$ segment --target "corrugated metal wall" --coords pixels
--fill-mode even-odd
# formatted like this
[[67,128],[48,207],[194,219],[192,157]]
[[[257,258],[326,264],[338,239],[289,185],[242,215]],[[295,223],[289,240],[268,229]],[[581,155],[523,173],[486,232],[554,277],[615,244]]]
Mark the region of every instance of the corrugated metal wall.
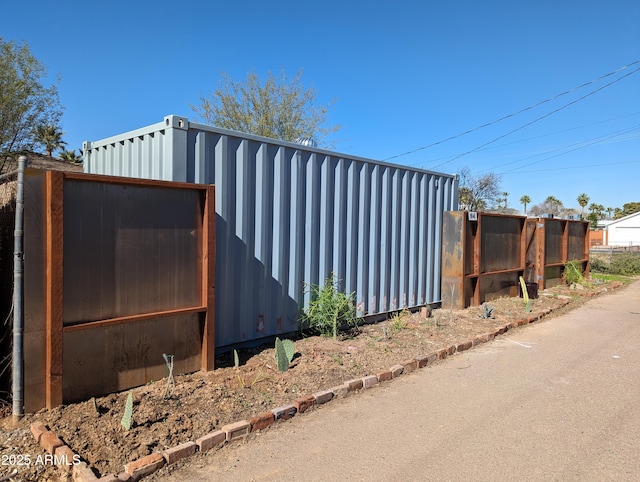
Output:
[[216,287],[216,347],[294,331],[299,308],[309,300],[303,283],[320,283],[333,272],[341,282],[342,290],[355,292],[360,315],[371,315],[440,301],[442,212],[457,209],[458,180],[455,176],[414,169],[192,123],[183,117],[167,116],[164,122],[97,142],[87,142],[84,146],[85,171],[91,173],[212,184],[216,184],[217,238]]

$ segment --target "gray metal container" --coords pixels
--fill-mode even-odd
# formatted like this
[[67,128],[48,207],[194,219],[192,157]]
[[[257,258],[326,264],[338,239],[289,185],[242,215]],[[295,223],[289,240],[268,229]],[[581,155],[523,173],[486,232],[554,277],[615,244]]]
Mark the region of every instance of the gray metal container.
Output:
[[99,141],[83,143],[85,173],[89,173],[216,185],[216,346],[221,347],[297,330],[297,314],[310,300],[304,284],[320,284],[334,272],[342,290],[356,293],[358,316],[365,316],[440,302],[442,213],[458,207],[458,176],[416,169],[337,153],[309,146],[279,141],[194,123],[181,116],[166,116],[163,122]]

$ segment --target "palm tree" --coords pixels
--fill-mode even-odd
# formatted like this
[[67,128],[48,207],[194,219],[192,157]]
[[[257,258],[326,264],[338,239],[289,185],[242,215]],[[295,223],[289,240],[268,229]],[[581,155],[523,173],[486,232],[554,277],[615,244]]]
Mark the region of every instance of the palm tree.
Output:
[[563,203],[559,199],[552,195],[549,195],[545,200],[543,204],[544,212],[555,215],[559,215],[563,207]]
[[60,158],[65,161],[70,162],[78,163],[82,162],[82,155],[80,154],[76,154],[76,153],[75,149],[70,151],[68,150],[63,150],[61,154],[60,153]]
[[62,140],[63,133],[55,124],[51,124],[47,125],[41,125],[36,130],[36,141],[44,145],[47,156],[51,157],[53,152],[57,149],[62,149],[66,142]]
[[524,214],[526,217],[527,213],[527,205],[531,203],[531,198],[527,195],[523,195],[520,199],[520,203],[524,205]]
[[612,217],[612,213],[614,212],[614,208],[610,207],[608,207],[607,206],[606,211],[610,220]]
[[603,205],[595,203],[591,203],[589,206],[589,210],[593,215],[594,213],[598,220],[603,218],[604,216],[605,208]]
[[590,199],[590,197],[585,193],[581,193],[577,198],[578,203],[581,207],[582,211],[581,214],[583,218],[584,216],[584,210],[588,203]]

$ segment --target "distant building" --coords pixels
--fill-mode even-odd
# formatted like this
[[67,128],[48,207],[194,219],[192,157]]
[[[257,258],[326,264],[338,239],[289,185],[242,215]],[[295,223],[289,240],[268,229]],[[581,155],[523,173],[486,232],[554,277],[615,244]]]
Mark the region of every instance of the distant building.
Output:
[[603,244],[611,246],[640,246],[640,212],[635,213],[610,222],[606,225],[604,235],[604,242]]

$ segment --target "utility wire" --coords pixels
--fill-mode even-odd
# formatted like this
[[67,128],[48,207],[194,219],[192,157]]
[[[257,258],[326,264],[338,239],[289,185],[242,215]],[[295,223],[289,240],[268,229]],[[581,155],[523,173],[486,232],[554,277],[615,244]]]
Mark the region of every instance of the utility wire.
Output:
[[501,174],[509,173],[515,171],[524,167],[526,167],[557,157],[564,155],[570,152],[573,152],[580,149],[614,138],[622,134],[625,134],[634,130],[637,129],[637,126],[622,132],[617,133],[613,135],[607,136],[602,137],[593,141],[575,148],[571,149],[565,151],[545,158],[534,162],[505,171]]
[[607,163],[593,164],[574,166],[543,169],[527,171],[517,171],[519,172],[508,171],[500,175],[513,174],[519,174],[532,173],[563,170],[580,169],[594,167],[599,167],[615,165],[628,164],[640,164],[640,159],[635,161],[624,161]]
[[606,78],[630,67],[636,64],[640,63],[640,59],[639,59],[608,73],[590,81],[573,88],[513,113],[507,115],[493,121],[481,125],[474,128],[425,146],[383,159],[383,161],[386,161],[414,153],[449,141],[474,132],[481,129],[495,124],[520,114],[561,97],[569,94],[577,90]]
[[585,99],[586,98],[608,87],[633,74],[640,71],[640,67],[638,68],[599,88],[586,94],[579,98],[551,111],[546,114],[535,119],[492,140],[452,158],[445,162],[432,167],[430,169],[435,169],[476,151],[482,148],[508,136],[525,128],[562,110]]
[[479,150],[487,150],[496,149],[520,143],[527,142],[538,139],[564,133],[589,127],[620,119],[629,117],[640,114],[640,111],[634,113],[607,119],[591,123],[560,130],[531,137],[524,139],[520,139],[489,147],[481,149]]
[[[567,149],[576,146],[578,148],[586,147],[619,137],[639,129],[640,125],[637,125],[630,128],[626,129],[604,136],[603,136],[591,141],[583,141],[567,145],[529,156],[489,168],[480,172],[485,172],[500,168],[521,162],[558,151]],[[637,138],[637,136],[629,138],[622,138],[623,141]],[[565,152],[570,152],[577,149],[573,149]]]
[[[503,148],[503,147],[530,141],[563,133],[581,129],[609,122],[620,119],[634,116],[640,114],[640,111],[633,113],[615,117],[587,124],[585,124],[557,131],[547,133],[523,139],[519,139],[494,146],[478,149],[482,151]],[[419,161],[407,163],[407,165],[425,164],[451,158],[453,156],[444,156],[442,157],[436,158],[425,161]],[[496,167],[502,167],[501,165]]]

